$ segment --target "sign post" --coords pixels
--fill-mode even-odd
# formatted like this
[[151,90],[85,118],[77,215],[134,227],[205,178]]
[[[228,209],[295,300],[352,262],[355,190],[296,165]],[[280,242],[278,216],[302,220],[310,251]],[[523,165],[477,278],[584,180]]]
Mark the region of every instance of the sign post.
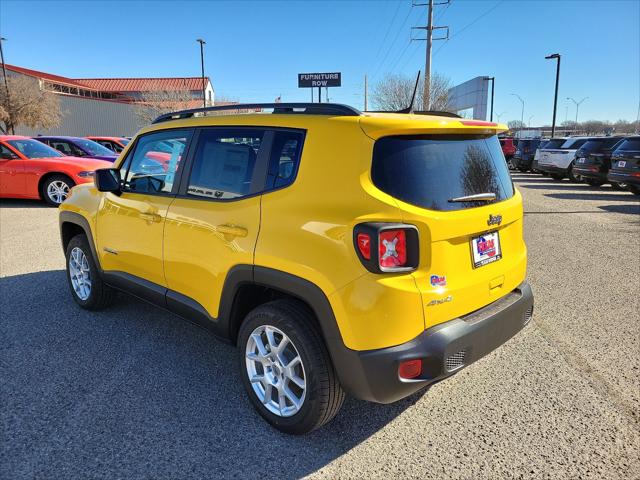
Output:
[[[321,87],[341,87],[341,72],[334,72],[330,73],[298,73],[298,88],[311,88],[318,87],[318,102],[321,103]],[[313,92],[312,97],[313,99]]]

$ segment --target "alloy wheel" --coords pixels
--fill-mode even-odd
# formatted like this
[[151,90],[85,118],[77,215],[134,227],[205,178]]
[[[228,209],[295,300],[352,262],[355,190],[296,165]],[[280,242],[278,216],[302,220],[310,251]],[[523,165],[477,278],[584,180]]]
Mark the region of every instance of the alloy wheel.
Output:
[[306,394],[307,380],[301,356],[290,338],[278,328],[268,325],[262,325],[253,330],[246,343],[245,356],[246,372],[251,383],[252,389],[265,408],[275,415],[282,417],[289,417],[295,415],[302,407]]
[[80,248],[76,247],[72,249],[69,258],[69,273],[73,290],[80,300],[85,301],[90,297],[92,284],[89,263],[87,258],[83,251]]
[[61,180],[53,180],[47,187],[47,194],[50,200],[56,204],[60,204],[67,198],[69,191],[69,185]]

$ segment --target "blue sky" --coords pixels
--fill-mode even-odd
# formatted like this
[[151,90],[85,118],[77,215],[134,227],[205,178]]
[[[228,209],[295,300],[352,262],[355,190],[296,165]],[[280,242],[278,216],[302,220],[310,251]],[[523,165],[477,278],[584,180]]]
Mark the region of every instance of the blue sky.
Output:
[[[370,86],[391,71],[414,75],[424,67],[424,42],[410,42],[410,27],[426,23],[426,8],[411,6],[411,0],[350,1],[210,2],[167,1],[151,2],[46,1],[0,1],[0,33],[9,40],[4,43],[6,62],[71,77],[150,76],[197,76],[201,73],[197,37],[206,39],[205,68],[218,94],[246,101],[272,101],[280,94],[284,101],[309,101],[310,91],[297,88],[297,72],[342,71],[343,87],[330,90],[330,100],[362,107],[363,76],[368,73]],[[450,40],[434,44],[433,69],[457,84],[479,75],[496,76],[495,113],[502,113],[501,121],[521,118],[521,103],[509,93],[518,93],[525,101],[525,123],[533,114],[532,125],[551,122],[555,62],[543,59],[545,55],[556,52],[563,54],[558,109],[558,122],[575,117],[575,106],[564,99],[590,97],[580,106],[580,119],[636,120],[640,98],[640,1],[579,1],[453,0],[450,5],[435,8],[436,24],[450,26]]]

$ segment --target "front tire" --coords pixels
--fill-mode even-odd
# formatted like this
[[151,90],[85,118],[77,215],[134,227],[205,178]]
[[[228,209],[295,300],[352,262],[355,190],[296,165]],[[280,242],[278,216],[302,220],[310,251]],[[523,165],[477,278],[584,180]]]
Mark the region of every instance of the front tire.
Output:
[[41,187],[41,196],[46,203],[50,206],[57,207],[67,198],[70,190],[75,184],[69,177],[62,175],[53,175],[44,181]]
[[299,302],[288,300],[277,300],[260,306],[249,313],[242,324],[238,337],[239,359],[242,381],[251,402],[261,416],[280,431],[291,434],[304,434],[316,429],[327,423],[337,414],[343,403],[345,397],[321,335],[311,318],[313,313]]
[[580,183],[583,181],[583,177],[580,175],[576,174],[575,175],[573,170],[574,164],[572,163],[569,168],[568,175],[570,181],[574,183]]
[[99,310],[107,307],[112,303],[115,295],[115,291],[103,282],[100,276],[87,239],[85,235],[80,234],[75,236],[70,240],[66,250],[67,278],[73,299],[81,307],[88,310]]

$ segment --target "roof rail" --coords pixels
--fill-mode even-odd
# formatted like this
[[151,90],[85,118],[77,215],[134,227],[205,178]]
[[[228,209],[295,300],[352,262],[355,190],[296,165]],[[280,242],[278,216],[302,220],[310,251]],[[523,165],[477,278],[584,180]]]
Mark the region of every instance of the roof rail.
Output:
[[178,119],[190,118],[194,116],[198,113],[216,112],[234,110],[252,110],[259,111],[265,109],[273,109],[273,114],[301,114],[324,115],[347,116],[357,116],[362,115],[360,111],[352,107],[343,104],[321,103],[245,103],[243,104],[232,104],[220,106],[205,107],[178,111],[161,115],[152,122],[154,124],[166,121]]

